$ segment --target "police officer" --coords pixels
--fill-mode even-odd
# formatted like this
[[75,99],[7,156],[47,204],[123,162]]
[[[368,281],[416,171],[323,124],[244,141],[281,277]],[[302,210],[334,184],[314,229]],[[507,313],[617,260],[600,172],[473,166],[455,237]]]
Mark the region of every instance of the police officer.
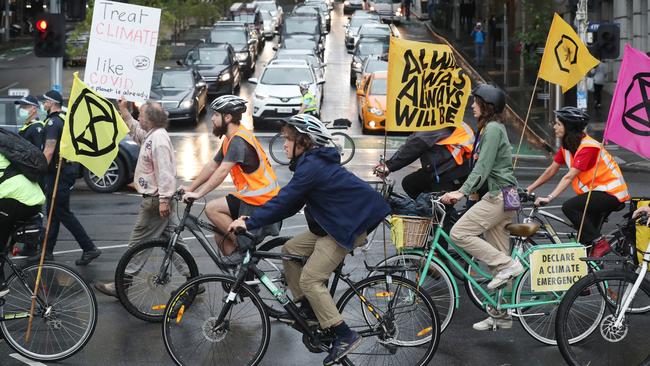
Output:
[[302,96],[302,100],[301,107],[298,114],[309,114],[319,118],[319,109],[317,103],[316,97],[312,94],[309,88],[311,84],[307,81],[300,81],[299,86],[300,92]]
[[44,123],[38,119],[38,110],[40,106],[36,97],[28,95],[14,102],[19,106],[18,111],[18,121],[24,121],[23,126],[18,130],[19,135],[31,142],[35,146],[42,150],[43,150],[44,140]]
[[[77,167],[61,159],[61,170],[58,184],[56,200],[47,241],[46,259],[53,260],[53,252],[61,223],[70,231],[83,251],[82,257],[74,262],[78,265],[87,265],[102,253],[95,245],[89,237],[81,224],[70,209],[70,191],[77,177]],[[45,122],[45,135],[44,154],[48,162],[48,173],[46,179],[46,189],[47,207],[49,212],[59,159],[60,140],[63,132],[65,115],[61,109],[63,101],[61,94],[57,91],[51,90],[40,97],[47,114]]]

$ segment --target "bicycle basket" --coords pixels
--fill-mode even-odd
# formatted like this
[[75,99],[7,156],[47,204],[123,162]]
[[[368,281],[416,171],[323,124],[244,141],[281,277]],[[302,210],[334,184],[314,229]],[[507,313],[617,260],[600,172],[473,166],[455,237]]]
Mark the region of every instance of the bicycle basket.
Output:
[[390,220],[391,226],[391,240],[398,250],[406,248],[421,248],[427,245],[432,224],[432,219],[430,218],[416,216],[392,215]]

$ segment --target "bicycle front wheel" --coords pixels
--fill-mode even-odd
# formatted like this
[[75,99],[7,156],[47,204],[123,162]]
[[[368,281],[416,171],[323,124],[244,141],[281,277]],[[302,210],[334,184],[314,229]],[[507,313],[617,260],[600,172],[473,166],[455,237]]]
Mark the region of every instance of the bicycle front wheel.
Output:
[[[571,366],[628,365],[647,365],[650,360],[650,349],[647,344],[647,337],[650,326],[650,316],[628,312],[624,315],[622,324],[618,327],[615,323],[622,307],[626,292],[630,290],[637,278],[637,274],[619,270],[596,271],[578,281],[568,290],[559,306],[555,326],[559,349],[566,362]],[[650,296],[650,282],[646,279],[641,284],[635,297]],[[572,344],[571,339],[589,329],[594,322],[597,327],[581,342]]]
[[342,132],[332,132],[332,136],[334,141],[335,146],[341,155],[341,165],[344,165],[351,161],[354,156],[356,148],[353,139],[348,135]]
[[[219,315],[224,307],[235,282],[234,278],[221,275],[207,275],[198,277],[181,286],[167,304],[163,322],[163,335],[166,349],[176,364],[188,366],[217,365],[242,366],[257,365],[262,360],[270,339],[270,322],[261,300],[253,288],[244,284],[240,287],[223,322],[218,322]],[[203,291],[197,291],[200,287]]]
[[25,282],[14,274],[6,281],[10,292],[4,297],[5,303],[0,309],[0,314],[5,320],[0,323],[0,328],[7,343],[20,354],[31,359],[42,361],[58,361],[68,358],[82,349],[90,339],[95,329],[97,318],[97,306],[94,293],[83,279],[72,269],[60,264],[47,262],[43,264],[39,289],[32,322],[30,337],[26,339],[32,295],[38,271],[38,264],[21,269]]
[[283,165],[289,165],[290,160],[288,159],[284,150],[284,140],[279,132],[270,140],[269,147],[269,152],[272,159],[277,163]]
[[364,339],[363,343],[355,350],[346,356],[353,365],[405,365],[414,366],[427,365],[434,355],[438,345],[440,336],[440,322],[434,302],[424,290],[408,279],[397,276],[373,276],[355,283],[355,288],[348,289],[338,302],[337,306],[347,325],[359,333]]

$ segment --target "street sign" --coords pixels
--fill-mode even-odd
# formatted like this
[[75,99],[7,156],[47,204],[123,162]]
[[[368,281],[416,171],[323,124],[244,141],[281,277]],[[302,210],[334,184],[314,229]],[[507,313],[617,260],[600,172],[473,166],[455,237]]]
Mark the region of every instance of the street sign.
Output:
[[25,88],[10,88],[8,91],[8,96],[17,97],[24,97],[28,95],[29,95],[29,89]]

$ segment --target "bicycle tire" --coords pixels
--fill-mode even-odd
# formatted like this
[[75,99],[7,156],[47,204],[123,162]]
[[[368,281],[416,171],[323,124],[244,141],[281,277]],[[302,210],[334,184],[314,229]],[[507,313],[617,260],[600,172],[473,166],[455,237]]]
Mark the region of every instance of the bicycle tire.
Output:
[[[439,315],[441,324],[441,333],[445,330],[451,321],[453,317],[455,309],[455,301],[457,297],[448,269],[444,268],[432,260],[428,270],[427,278],[421,287],[429,294],[435,305]],[[412,253],[392,255],[378,263],[377,266],[399,266],[406,267],[408,271],[398,271],[399,275],[412,281],[417,283],[427,258],[418,254]],[[368,277],[376,276],[381,273],[377,271],[373,271],[369,273]]]
[[[221,275],[205,275],[193,279],[181,286],[167,304],[163,322],[163,337],[166,349],[172,359],[177,365],[190,366],[214,365],[221,364],[235,366],[243,365],[252,366],[259,364],[267,350],[270,338],[270,320],[261,300],[254,289],[243,283],[234,300],[238,302],[231,309],[227,324],[228,330],[222,334],[214,329],[215,322],[235,281],[233,277]],[[203,287],[206,291],[196,295],[194,288]],[[253,337],[259,338],[259,347],[254,347]],[[233,319],[233,315],[241,315],[243,320]],[[242,331],[237,334],[231,334],[238,330]],[[251,315],[246,315],[247,309]]]
[[[572,366],[583,366],[588,364],[595,366],[606,364],[633,365],[646,364],[650,360],[647,342],[642,341],[647,338],[647,330],[650,326],[650,319],[646,316],[628,312],[622,329],[617,332],[608,332],[617,311],[620,301],[613,307],[603,298],[608,297],[602,292],[617,286],[618,281],[630,286],[636,281],[638,275],[632,272],[620,270],[605,270],[591,273],[574,284],[566,293],[560,304],[555,325],[559,349],[565,361]],[[580,299],[588,305],[584,298],[600,298],[600,302],[609,304],[604,309],[604,314],[599,314],[598,329],[581,342],[573,344],[569,341],[568,327],[571,323],[571,314],[575,319],[577,314],[583,317],[592,312],[585,305],[577,311],[575,307],[576,300]],[[650,297],[650,282],[647,278],[643,280],[636,295],[644,294]],[[631,344],[624,339],[635,340],[637,344]],[[623,334],[623,338],[617,340],[616,337]]]
[[344,142],[342,148],[336,145],[338,150],[341,155],[341,165],[345,165],[351,161],[355,154],[356,148],[354,141],[350,136],[345,133],[341,132],[332,132],[332,138],[333,136],[336,140],[336,136],[342,136]]
[[[119,301],[129,313],[139,319],[149,322],[159,322],[163,321],[164,307],[174,291],[184,282],[199,275],[198,267],[191,253],[181,245],[175,245],[172,257],[184,263],[174,262],[179,266],[184,265],[188,272],[189,276],[180,276],[178,279],[161,286],[154,283],[167,247],[169,239],[158,238],[140,243],[128,249],[121,258],[115,272],[115,286]],[[137,277],[132,275],[130,281],[127,277],[126,271],[130,263],[145,251],[155,251],[159,248],[160,260],[151,266],[151,253],[144,264],[142,264]],[[151,271],[142,272],[145,266],[151,267]],[[132,291],[136,287],[142,289],[141,293]],[[172,264],[169,268],[178,272],[176,266]]]
[[[424,290],[417,287],[414,282],[399,276],[390,276],[390,281],[387,280],[387,276],[375,276],[366,278],[356,283],[354,288],[348,289],[338,301],[337,307],[347,325],[363,335],[363,330],[372,329],[376,323],[381,322],[388,328],[392,328],[393,334],[402,337],[406,337],[408,328],[398,328],[387,316],[393,313],[394,309],[384,309],[378,303],[379,299],[387,299],[391,297],[384,295],[394,293],[415,294],[415,301],[411,298],[408,302],[418,306],[415,312],[407,314],[399,319],[405,319],[412,324],[425,314],[429,317],[422,322],[413,326],[413,331],[420,330],[414,335],[420,339],[410,340],[398,340],[391,338],[389,333],[371,337],[377,340],[370,345],[370,336],[355,350],[348,354],[347,357],[351,364],[386,364],[386,357],[398,357],[400,365],[418,366],[427,365],[435,354],[440,338],[440,321],[434,302]],[[383,317],[378,320],[368,312],[369,307],[379,310]],[[407,351],[423,353],[414,357],[418,360],[409,360],[404,356]],[[363,305],[357,292],[363,295],[366,300],[370,301],[370,305]],[[371,360],[359,361],[360,357],[377,357],[376,363]],[[376,292],[374,296],[366,296],[371,294],[373,285],[382,291]],[[360,319],[354,320],[353,312],[360,313]],[[395,290],[391,291],[394,287],[388,286],[398,286]],[[373,355],[373,351],[379,352]]]
[[290,161],[286,156],[284,149],[284,142],[280,132],[272,137],[269,143],[269,153],[272,159],[277,163],[281,165],[289,165]]
[[[25,334],[28,318],[17,319],[0,322],[0,329],[8,345],[22,355],[28,358],[39,361],[59,361],[72,356],[84,348],[93,335],[97,322],[97,305],[94,293],[90,287],[76,271],[69,267],[58,263],[46,262],[42,268],[42,274],[38,296],[49,304],[48,311],[41,309],[40,303],[36,303],[29,342],[25,342]],[[31,297],[39,265],[34,264],[21,269],[23,275],[27,280],[30,291],[25,288],[25,283],[14,274],[7,280],[7,285],[10,291],[4,298],[5,302],[0,308],[2,317],[12,314],[29,313],[31,304]],[[45,337],[44,352],[36,349],[42,343],[37,341]],[[68,347],[62,348],[73,335],[72,344]],[[80,316],[85,313],[87,317],[81,320]],[[73,330],[68,330],[67,323]],[[17,330],[23,326],[25,330]],[[58,346],[59,352],[54,351]],[[62,297],[56,299],[57,294]]]

